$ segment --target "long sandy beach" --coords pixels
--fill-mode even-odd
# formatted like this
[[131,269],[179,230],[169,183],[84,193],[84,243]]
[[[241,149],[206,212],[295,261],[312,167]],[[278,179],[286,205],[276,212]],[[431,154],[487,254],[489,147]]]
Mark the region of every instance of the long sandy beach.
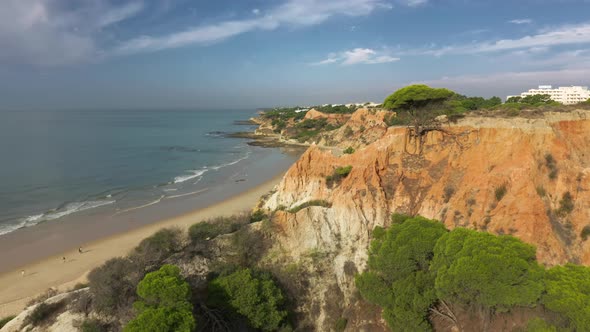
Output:
[[[149,236],[161,228],[175,226],[185,229],[197,222],[218,216],[234,214],[252,209],[260,197],[271,190],[281,180],[282,174],[268,181],[228,199],[188,213],[139,227],[120,233],[82,244],[83,253],[78,253],[78,243],[75,238],[70,238],[69,247],[67,241],[60,244],[69,249],[57,254],[50,254],[46,257],[24,266],[18,266],[19,258],[18,254],[13,255],[7,263],[15,267],[0,275],[0,317],[16,314],[23,309],[28,301],[50,288],[56,288],[61,291],[71,288],[77,284],[84,281],[88,272],[111,258],[125,255],[143,239]],[[51,245],[50,241],[45,245],[43,241],[35,247],[36,255],[42,255],[56,250],[51,247],[42,247]],[[28,250],[25,243],[22,250]]]

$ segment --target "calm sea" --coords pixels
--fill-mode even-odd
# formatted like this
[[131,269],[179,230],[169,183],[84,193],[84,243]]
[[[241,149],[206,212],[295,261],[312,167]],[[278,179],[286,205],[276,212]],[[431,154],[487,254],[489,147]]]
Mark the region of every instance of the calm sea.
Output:
[[194,194],[223,181],[247,181],[249,168],[256,168],[256,161],[273,162],[272,154],[266,149],[248,146],[243,139],[225,138],[222,133],[252,130],[254,127],[235,124],[235,120],[245,120],[255,115],[255,111],[197,111],[96,110],[88,111],[0,111],[0,235],[25,227],[29,227],[42,222],[55,222],[66,216],[96,209],[108,209],[118,213],[156,204],[163,200]]

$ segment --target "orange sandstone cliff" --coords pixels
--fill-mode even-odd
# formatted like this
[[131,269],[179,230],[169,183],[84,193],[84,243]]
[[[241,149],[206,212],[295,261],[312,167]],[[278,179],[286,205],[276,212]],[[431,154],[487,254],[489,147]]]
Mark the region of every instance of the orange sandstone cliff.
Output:
[[[388,226],[392,212],[419,215],[440,220],[449,228],[464,227],[500,234],[511,234],[537,246],[539,262],[550,265],[572,262],[590,265],[590,241],[583,240],[582,230],[590,224],[590,112],[546,113],[537,119],[468,117],[455,124],[442,126],[443,130],[427,133],[420,153],[416,142],[409,139],[403,127],[387,127],[383,122],[384,114],[359,110],[334,135],[342,148],[355,142],[348,137],[365,137],[353,154],[338,156],[313,145],[286,174],[274,193],[265,200],[264,207],[272,211],[291,208],[313,200],[323,200],[331,203],[331,207],[312,206],[295,212],[275,211],[275,226],[278,230],[277,248],[296,263],[311,255],[323,258],[325,272],[321,278],[310,283],[310,303],[299,309],[312,315],[315,320],[312,324],[316,330],[329,330],[333,323],[329,319],[335,310],[349,318],[349,328],[370,330],[383,326],[378,317],[372,322],[365,313],[354,286],[354,275],[365,268],[371,231],[376,226]],[[351,173],[338,183],[329,185],[326,178],[338,167],[352,165]],[[336,295],[340,308],[328,308]]]

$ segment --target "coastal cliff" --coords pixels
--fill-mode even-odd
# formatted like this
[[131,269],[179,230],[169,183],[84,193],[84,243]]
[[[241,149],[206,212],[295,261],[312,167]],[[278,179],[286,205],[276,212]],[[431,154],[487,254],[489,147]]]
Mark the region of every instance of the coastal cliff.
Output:
[[[339,156],[313,145],[288,171],[274,193],[263,204],[268,211],[276,211],[273,220],[278,230],[275,246],[296,262],[313,253],[321,252],[326,273],[311,285],[312,292],[320,295],[310,298],[312,302],[299,309],[315,319],[315,330],[325,330],[333,325],[334,303],[339,303],[340,314],[348,317],[350,329],[357,330],[378,326],[379,322],[369,322],[358,313],[366,307],[355,294],[354,275],[365,268],[371,232],[375,226],[389,226],[391,213],[415,215],[441,220],[449,229],[464,227],[499,234],[510,234],[536,246],[538,261],[549,266],[569,262],[590,265],[590,241],[586,241],[590,218],[588,206],[590,199],[590,155],[586,152],[590,142],[590,112],[546,113],[533,119],[517,118],[468,117],[455,124],[444,125],[440,130],[429,132],[424,138],[421,146],[409,137],[405,127],[386,127],[375,114],[374,125],[367,125],[367,110],[359,110],[331,137],[341,137],[348,126],[357,134],[372,137],[366,144],[358,143],[356,152]],[[351,172],[336,183],[329,178],[337,167],[352,166]],[[302,204],[315,205],[314,201],[324,203],[302,209],[292,209]],[[366,127],[360,134],[356,121]],[[339,145],[349,146],[344,138]],[[366,121],[359,121],[362,114]]]

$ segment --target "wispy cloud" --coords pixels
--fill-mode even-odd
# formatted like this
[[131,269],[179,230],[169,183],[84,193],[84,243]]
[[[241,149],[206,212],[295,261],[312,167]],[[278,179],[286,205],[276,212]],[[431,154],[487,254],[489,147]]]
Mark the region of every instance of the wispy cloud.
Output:
[[336,16],[366,16],[377,10],[390,9],[392,5],[382,0],[290,0],[280,5],[260,13],[254,18],[220,22],[215,24],[198,26],[161,36],[143,36],[123,42],[112,52],[117,55],[149,52],[195,44],[207,44],[222,41],[229,38],[255,30],[273,30],[282,26],[301,27],[316,25]]
[[400,60],[399,58],[390,56],[391,55],[371,49],[365,48],[357,48],[339,53],[332,53],[325,59],[321,61],[313,63],[311,65],[319,65],[336,64],[338,63],[344,65],[367,64],[378,64],[394,62]]
[[97,44],[98,35],[106,28],[136,15],[143,9],[143,1],[132,1],[120,6],[111,5],[104,1],[82,1],[78,3],[74,10],[67,11],[58,1],[32,0],[3,0],[0,5],[0,51],[0,62],[21,63],[40,65],[57,65],[75,63],[99,56],[101,52]]
[[406,5],[411,7],[415,7],[423,5],[429,2],[427,1],[429,0],[403,0],[402,3]]
[[512,51],[522,49],[545,48],[549,48],[562,45],[581,45],[590,43],[590,23],[575,25],[567,25],[554,28],[541,30],[536,34],[514,39],[506,39],[461,45],[456,45],[448,46],[436,49],[430,49],[416,52],[416,53],[436,55],[439,56],[449,54],[469,54],[484,53],[504,51]]
[[524,18],[520,19],[515,19],[508,21],[510,23],[519,25],[526,24],[530,24],[534,21],[531,19],[527,18]]

